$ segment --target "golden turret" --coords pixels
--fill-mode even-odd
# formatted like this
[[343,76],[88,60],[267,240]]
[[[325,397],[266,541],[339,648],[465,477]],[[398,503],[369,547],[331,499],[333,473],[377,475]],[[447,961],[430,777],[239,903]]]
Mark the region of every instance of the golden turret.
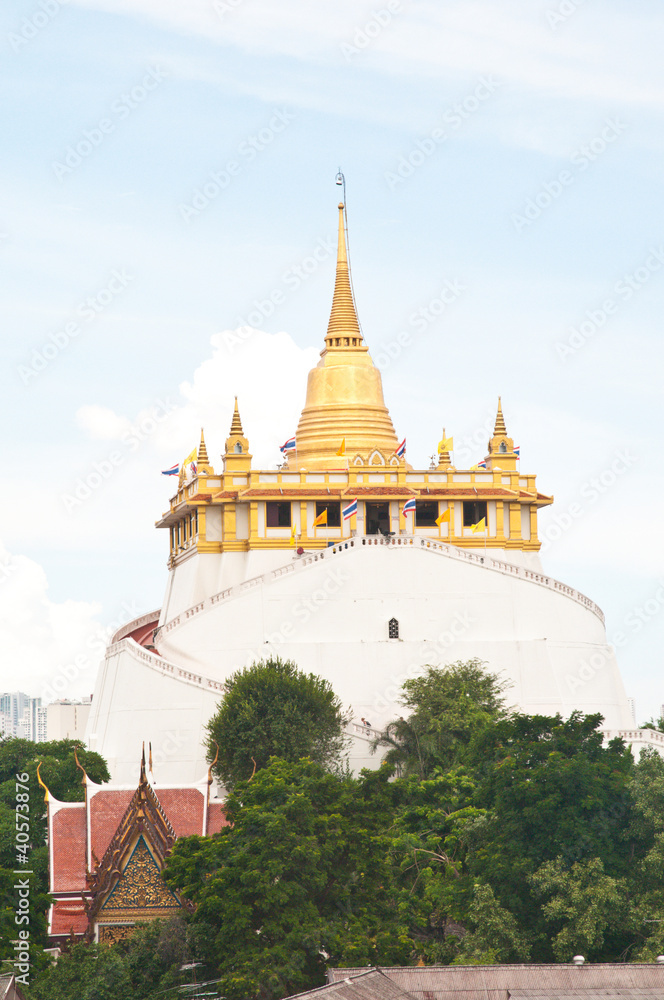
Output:
[[514,440],[507,436],[507,430],[502,410],[501,397],[499,397],[496,418],[494,428],[494,433],[488,444],[488,453],[486,457],[487,469],[492,469],[497,467],[503,471],[514,471],[517,467],[517,457],[514,451]]
[[235,401],[229,436],[225,441],[224,466],[224,472],[244,472],[250,470],[252,457],[249,451],[249,443],[243,432],[239,411],[237,396]]
[[[358,455],[365,461],[377,449],[387,461],[399,445],[383,396],[381,375],[373,362],[363,341],[351,286],[345,232],[345,210],[342,202],[339,206],[339,234],[335,285],[331,313],[320,362],[309,374],[305,404],[296,433],[297,452],[289,458],[289,468],[304,469],[342,469]],[[345,458],[337,455],[345,439]]]
[[197,455],[197,474],[214,475],[214,470],[210,464],[204,437],[204,432],[202,427],[201,430],[201,437]]

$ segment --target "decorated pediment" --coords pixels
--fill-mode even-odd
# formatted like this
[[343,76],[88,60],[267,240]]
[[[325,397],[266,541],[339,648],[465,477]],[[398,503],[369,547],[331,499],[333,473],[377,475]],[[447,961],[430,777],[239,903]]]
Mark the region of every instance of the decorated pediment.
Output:
[[[182,905],[176,896],[164,883],[161,874],[160,868],[142,834],[137,841],[126,865],[115,885],[99,909],[99,920],[110,917],[122,910],[123,914],[127,909],[136,910],[145,910],[170,908],[175,909]],[[149,918],[152,914],[146,913],[144,917]]]

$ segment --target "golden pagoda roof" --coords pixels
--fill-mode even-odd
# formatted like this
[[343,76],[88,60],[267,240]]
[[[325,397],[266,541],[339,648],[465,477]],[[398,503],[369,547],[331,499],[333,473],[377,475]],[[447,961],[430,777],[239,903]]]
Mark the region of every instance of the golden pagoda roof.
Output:
[[361,333],[352,290],[346,241],[345,206],[340,202],[338,245],[335,284],[331,312],[320,362],[309,374],[305,404],[296,433],[296,451],[289,456],[289,469],[343,469],[359,455],[365,460],[377,450],[388,461],[398,446],[398,440],[384,401],[380,371],[375,367]]

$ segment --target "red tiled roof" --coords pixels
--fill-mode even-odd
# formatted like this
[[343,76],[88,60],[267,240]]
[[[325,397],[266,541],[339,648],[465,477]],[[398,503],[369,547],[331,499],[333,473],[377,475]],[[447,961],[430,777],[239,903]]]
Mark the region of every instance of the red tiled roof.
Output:
[[278,485],[272,484],[261,488],[253,488],[242,492],[241,499],[250,499],[273,498],[287,501],[291,499],[325,498],[332,500],[339,500],[341,495],[341,489],[338,487],[327,489],[327,487],[307,488],[291,488],[285,487],[282,492]]
[[206,503],[210,502],[212,498],[212,494],[201,493],[197,493],[192,496],[187,498],[185,502],[188,505],[194,505],[198,503]]
[[170,822],[177,837],[196,835],[203,835],[204,799],[203,793],[199,790],[194,788],[187,788],[161,789],[157,787],[154,791],[165,814]]
[[408,498],[416,496],[416,492],[408,487],[400,486],[396,485],[372,486],[364,486],[348,487],[345,491],[345,497],[359,497],[372,496],[398,498]]
[[237,499],[238,495],[238,491],[222,491],[224,490],[216,492],[213,496],[213,500],[222,499]]
[[225,826],[229,825],[226,816],[224,808],[222,803],[210,803],[208,810],[208,836],[217,833]]
[[51,916],[50,936],[68,936],[73,929],[73,934],[84,934],[88,925],[88,920],[83,903],[81,899],[58,899],[53,905]]
[[93,855],[92,862],[93,870],[101,860],[134,794],[133,790],[109,789],[103,789],[92,797],[90,804],[91,843]]
[[138,627],[123,638],[130,638],[140,645],[144,645],[151,644],[154,632],[158,625],[159,618],[158,617],[153,621]]
[[425,489],[418,491],[419,497],[423,499],[430,497],[462,498],[467,496],[475,498],[480,494],[486,498],[503,497],[513,499],[518,497],[517,491],[492,486],[492,484],[478,484],[477,490],[471,487],[457,488],[454,487]]
[[86,888],[86,826],[85,803],[78,804],[59,809],[53,817],[52,833],[53,841],[53,872],[52,891],[72,891]]

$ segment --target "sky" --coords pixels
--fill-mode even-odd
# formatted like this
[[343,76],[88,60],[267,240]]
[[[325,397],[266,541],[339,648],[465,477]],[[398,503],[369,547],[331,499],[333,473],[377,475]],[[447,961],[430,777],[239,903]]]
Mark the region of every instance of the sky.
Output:
[[654,0],[629,5],[611,0],[387,0],[281,0],[5,0],[1,7],[0,212],[3,455],[0,470],[0,688],[49,697],[56,677],[65,696],[91,694],[103,643],[119,623],[160,606],[166,582],[167,537],[153,523],[167,507],[173,481],[159,474],[192,450],[204,425],[210,459],[218,464],[236,395],[257,466],[276,467],[279,444],[295,432],[307,378],[323,344],[333,289],[339,167],[346,179],[350,250],[359,315],[372,355],[382,371],[386,402],[413,467],[426,468],[444,427],[454,435],[458,467],[484,456],[499,396],[522,462],[556,503],[539,515],[545,569],[600,604],[639,723],[661,713],[664,628],[661,320],[664,288],[664,202],[661,196],[664,98],[664,9]]

